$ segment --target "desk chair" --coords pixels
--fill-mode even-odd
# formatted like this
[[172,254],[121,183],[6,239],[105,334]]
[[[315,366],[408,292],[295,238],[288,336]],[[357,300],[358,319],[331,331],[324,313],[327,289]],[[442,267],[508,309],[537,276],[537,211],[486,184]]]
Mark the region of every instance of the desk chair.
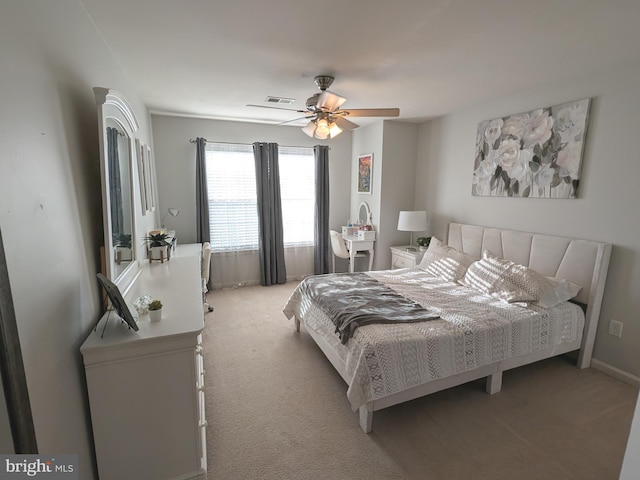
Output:
[[[335,258],[336,256],[341,258],[348,259],[350,258],[349,252],[346,247],[342,234],[334,230],[330,230],[331,241],[332,251],[332,261],[333,273],[335,273]],[[356,252],[355,257],[356,258],[366,257],[366,253],[360,253]]]
[[212,312],[215,309],[207,303],[206,298],[206,294],[208,291],[208,284],[210,277],[210,267],[211,251],[211,247],[209,242],[205,242],[202,247],[202,257],[201,272],[202,284],[203,304],[206,308],[208,312]]

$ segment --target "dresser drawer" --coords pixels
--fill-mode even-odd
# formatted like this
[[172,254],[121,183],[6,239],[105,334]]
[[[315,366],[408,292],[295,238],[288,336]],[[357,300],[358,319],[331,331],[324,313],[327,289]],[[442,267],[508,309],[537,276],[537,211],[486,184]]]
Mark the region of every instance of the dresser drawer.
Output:
[[415,260],[413,257],[411,258],[404,257],[399,255],[393,254],[392,257],[392,269],[405,268],[411,268],[415,266]]
[[416,268],[420,263],[425,252],[418,250],[407,250],[409,246],[391,247],[391,269],[408,268]]

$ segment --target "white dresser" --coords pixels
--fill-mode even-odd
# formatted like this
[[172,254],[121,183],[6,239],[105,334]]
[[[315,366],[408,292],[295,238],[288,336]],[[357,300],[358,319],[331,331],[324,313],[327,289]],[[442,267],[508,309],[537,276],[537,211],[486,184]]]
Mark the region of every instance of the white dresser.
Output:
[[147,293],[163,302],[163,318],[152,324],[146,314],[137,319],[139,331],[128,329],[113,311],[102,338],[105,315],[81,347],[85,367],[99,477],[103,480],[122,479],[152,480],[206,478],[206,428],[204,397],[204,377],[201,338],[204,320],[201,286],[200,260],[198,256],[175,256],[165,263],[142,263],[141,273],[125,297],[133,316],[138,317],[131,304],[137,297]]
[[407,251],[408,245],[404,246],[394,246],[390,247],[392,256],[391,261],[391,269],[408,268],[412,268],[419,265],[425,252],[419,250],[417,246],[415,251]]

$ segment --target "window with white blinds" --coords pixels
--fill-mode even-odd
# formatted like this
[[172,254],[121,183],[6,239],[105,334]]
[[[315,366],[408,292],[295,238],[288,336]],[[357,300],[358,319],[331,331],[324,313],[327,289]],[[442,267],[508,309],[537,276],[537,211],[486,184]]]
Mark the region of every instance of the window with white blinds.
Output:
[[[213,251],[258,250],[258,223],[256,199],[256,183],[253,150],[252,145],[245,145],[218,143],[206,143],[206,164],[208,188],[211,243]],[[302,245],[312,245],[314,238],[314,218],[315,174],[313,149],[301,147],[279,147],[280,184],[283,221],[283,233],[285,246]]]
[[285,246],[304,245],[312,245],[314,241],[315,178],[315,164],[313,148],[295,147],[289,147],[279,146],[279,162],[281,197],[283,224],[283,234]]

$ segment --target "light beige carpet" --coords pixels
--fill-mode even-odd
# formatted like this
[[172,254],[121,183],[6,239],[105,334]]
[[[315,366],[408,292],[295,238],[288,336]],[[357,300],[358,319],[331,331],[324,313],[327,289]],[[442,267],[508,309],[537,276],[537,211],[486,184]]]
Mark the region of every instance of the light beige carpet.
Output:
[[206,318],[204,334],[206,388],[208,468],[210,479],[337,479],[468,479],[515,480],[538,479],[613,480],[618,479],[637,395],[637,389],[593,369],[579,370],[567,357],[558,357],[504,373],[502,392],[492,396],[484,392],[484,381],[474,382],[374,413],[373,433],[364,435],[346,397],[346,385],[306,332],[294,333],[293,322],[286,319],[281,310],[295,283],[278,286],[215,290],[207,297],[216,310]]

